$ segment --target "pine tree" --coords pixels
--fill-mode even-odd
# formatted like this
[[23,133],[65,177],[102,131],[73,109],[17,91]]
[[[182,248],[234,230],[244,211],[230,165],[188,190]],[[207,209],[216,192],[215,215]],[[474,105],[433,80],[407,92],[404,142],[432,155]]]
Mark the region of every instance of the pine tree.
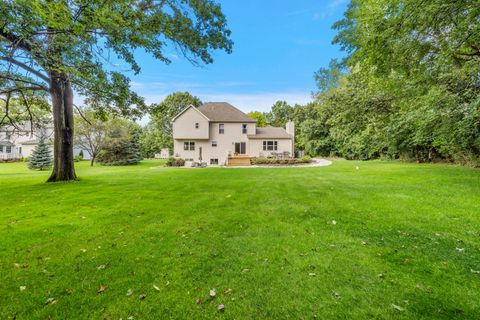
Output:
[[34,149],[32,154],[28,162],[28,169],[46,170],[52,168],[53,161],[50,149],[44,138],[42,137],[37,145]]

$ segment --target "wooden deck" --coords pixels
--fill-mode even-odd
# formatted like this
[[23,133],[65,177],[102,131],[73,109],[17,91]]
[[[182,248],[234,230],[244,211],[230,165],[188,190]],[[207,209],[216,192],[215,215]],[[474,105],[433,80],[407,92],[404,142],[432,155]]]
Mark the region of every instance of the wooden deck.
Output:
[[238,155],[236,156],[232,156],[228,158],[227,165],[230,166],[250,166],[251,164],[250,160],[251,158],[250,156],[246,155]]

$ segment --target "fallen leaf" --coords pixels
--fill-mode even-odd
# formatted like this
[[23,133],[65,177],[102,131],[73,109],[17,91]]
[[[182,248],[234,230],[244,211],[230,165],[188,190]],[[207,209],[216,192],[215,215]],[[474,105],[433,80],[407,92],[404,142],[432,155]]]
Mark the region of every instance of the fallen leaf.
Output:
[[242,273],[245,273],[249,271],[249,269],[244,269],[243,268]]
[[101,285],[97,292],[100,294],[104,293],[106,289],[106,287],[102,286]]
[[393,304],[392,303],[392,307],[397,310],[400,311],[404,311],[405,309],[397,305]]
[[26,290],[26,286],[20,286],[20,291],[25,291]]
[[216,289],[214,288],[212,289],[211,289],[209,293],[210,297],[215,297],[216,295]]
[[333,295],[335,298],[339,298],[340,296],[340,294],[339,293],[334,291],[333,294]]
[[361,241],[362,246],[363,245],[364,245],[368,244],[364,241]]
[[49,297],[45,302],[46,305],[51,304],[53,304],[54,301],[56,301],[53,297]]
[[336,225],[337,224],[336,220],[332,220],[331,224],[332,222],[332,225]]
[[197,298],[196,297],[195,302],[197,305],[201,303],[201,302],[200,298]]
[[478,274],[480,274],[480,270],[476,270],[470,269],[471,273]]
[[156,291],[160,291],[160,288],[154,284],[153,283],[153,287]]
[[144,300],[146,298],[146,294],[144,293],[143,293],[139,295],[139,299],[142,300]]
[[224,292],[226,294],[228,294],[233,290],[229,288],[225,289]]
[[72,288],[68,288],[64,291],[66,291],[67,295],[71,295],[73,293],[73,289]]
[[456,247],[456,251],[460,252],[464,252],[464,248],[460,248]]
[[84,253],[88,250],[85,249],[84,248],[80,249],[81,252]]
[[224,311],[225,307],[225,305],[224,304],[220,304],[217,306],[217,310],[220,311]]
[[99,265],[97,268],[97,270],[102,270],[106,268],[106,265]]
[[309,273],[309,276],[313,277],[317,275],[314,273]]
[[127,296],[131,296],[133,293],[132,289],[128,289],[126,294]]

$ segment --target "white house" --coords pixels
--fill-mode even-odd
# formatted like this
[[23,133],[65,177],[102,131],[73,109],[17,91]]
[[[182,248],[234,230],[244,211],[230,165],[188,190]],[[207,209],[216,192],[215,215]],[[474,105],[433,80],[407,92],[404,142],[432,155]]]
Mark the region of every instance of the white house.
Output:
[[33,150],[39,141],[40,137],[44,137],[47,141],[53,137],[53,127],[46,125],[36,125],[32,126],[30,122],[26,122],[24,123],[20,123],[14,126],[12,125],[5,125],[0,128],[0,160],[5,160],[20,159],[28,157],[32,154]]
[[257,127],[256,120],[251,118],[244,113],[228,103],[224,102],[210,102],[199,107],[189,106],[173,118],[172,124],[173,128],[174,150],[175,157],[184,159],[188,162],[195,161],[203,161],[210,165],[249,165],[251,157],[265,157],[272,156],[288,158],[294,156],[294,122],[288,122],[285,129],[278,127]]
[[[30,157],[34,149],[42,136],[49,144],[53,139],[53,124],[48,123],[46,124],[32,124],[28,121],[23,123],[19,123],[15,125],[8,125],[0,126],[0,161],[11,160],[19,160]],[[84,159],[89,160],[90,156],[88,152],[79,148],[74,147],[74,156],[77,156],[82,151]]]

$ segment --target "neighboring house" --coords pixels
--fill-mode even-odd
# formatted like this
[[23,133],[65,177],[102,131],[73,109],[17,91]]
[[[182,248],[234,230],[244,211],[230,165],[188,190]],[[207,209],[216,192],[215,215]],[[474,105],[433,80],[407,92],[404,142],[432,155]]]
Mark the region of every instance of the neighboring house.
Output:
[[169,149],[167,148],[162,148],[160,152],[160,153],[154,155],[154,158],[157,159],[166,159],[170,157]]
[[32,126],[30,122],[23,123],[20,123],[14,126],[12,125],[5,125],[0,128],[0,160],[13,160],[22,159],[31,155],[40,138],[43,137],[47,140],[50,140],[53,136],[53,127],[48,125],[36,125]]
[[174,156],[189,161],[205,161],[209,165],[231,165],[240,164],[249,165],[251,157],[266,157],[270,156],[285,157],[294,157],[294,122],[288,122],[286,128],[274,127],[256,127],[256,120],[249,117],[244,113],[228,103],[222,102],[210,102],[199,107],[189,106],[173,118]]
[[[30,157],[34,149],[39,142],[40,138],[42,137],[46,140],[51,143],[53,139],[53,124],[35,124],[33,125],[29,122],[25,122],[14,125],[5,125],[0,127],[0,161],[7,160],[19,160]],[[89,153],[83,149],[84,159],[90,159]],[[80,153],[81,149],[74,147],[74,156],[76,156]]]

